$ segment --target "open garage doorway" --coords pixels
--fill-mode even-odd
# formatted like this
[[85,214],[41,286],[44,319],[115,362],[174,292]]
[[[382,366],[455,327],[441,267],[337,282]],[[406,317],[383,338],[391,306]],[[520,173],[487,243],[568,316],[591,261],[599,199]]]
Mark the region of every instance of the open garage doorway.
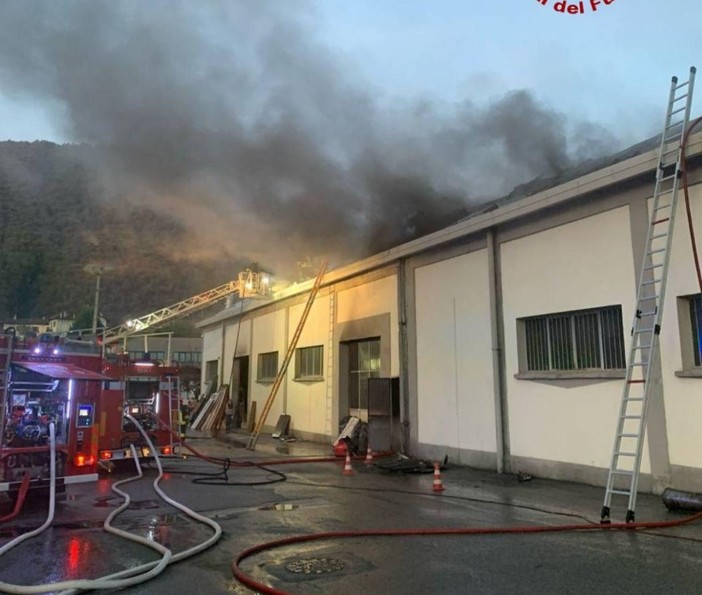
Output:
[[230,391],[233,407],[233,428],[239,428],[247,420],[248,410],[249,388],[249,356],[234,357],[232,364],[231,383]]

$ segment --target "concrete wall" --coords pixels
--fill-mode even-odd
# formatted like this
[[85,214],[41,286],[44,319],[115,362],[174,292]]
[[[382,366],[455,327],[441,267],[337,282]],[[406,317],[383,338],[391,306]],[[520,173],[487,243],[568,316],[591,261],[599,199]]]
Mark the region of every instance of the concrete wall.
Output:
[[[621,304],[627,349],[630,339],[628,328],[633,315],[635,292],[635,278],[628,207],[621,207],[501,244],[501,257],[507,390],[510,425],[509,434],[512,456],[580,465],[608,468],[611,454],[623,383],[621,379],[561,380],[518,380],[517,318]],[[647,471],[648,461],[645,455],[642,468]]]
[[222,343],[222,333],[221,326],[217,326],[208,329],[203,332],[203,349],[201,375],[202,386],[204,390],[206,367],[206,362],[211,361],[216,361],[221,363]]
[[[257,402],[257,418],[269,395],[272,387],[272,382],[258,382],[258,354],[277,351],[279,367],[282,365],[288,345],[288,336],[286,332],[286,309],[280,309],[253,319],[253,330],[250,365],[249,404],[248,410],[251,411],[251,401]],[[280,415],[286,412],[286,401],[287,393],[286,384],[283,382],[273,403],[267,422],[268,426],[275,426]]]
[[222,368],[223,372],[221,383],[225,384],[229,384],[231,375],[233,359],[234,357],[251,356],[251,321],[246,319],[241,323],[241,327],[239,330],[239,323],[229,323],[224,325],[224,350],[223,355],[224,359]]
[[381,345],[381,362],[386,374],[393,377],[399,375],[397,299],[397,278],[395,274],[361,284],[338,290],[337,325],[372,318],[377,316],[389,314],[390,318],[390,345]]
[[485,249],[420,267],[415,270],[416,331],[418,416],[416,421],[420,448],[427,445],[437,445],[452,449],[452,460],[475,462],[477,453],[494,453],[496,449],[495,414],[494,407],[487,251]]
[[[665,305],[660,338],[662,371],[665,394],[665,409],[670,460],[676,485],[685,482],[691,489],[702,490],[702,479],[689,477],[684,468],[702,468],[702,399],[700,395],[702,388],[702,375],[700,370],[694,371],[686,370],[688,376],[680,377],[675,374],[683,372],[682,349],[691,349],[692,339],[689,333],[689,321],[686,310],[686,302],[677,303],[678,298],[700,293],[695,270],[682,192],[677,209]],[[702,200],[702,187],[691,187],[690,195],[695,232],[699,246],[702,246],[702,212],[699,205]],[[683,331],[681,339],[681,325]]]
[[[328,435],[326,425],[327,415],[326,382],[327,366],[330,304],[329,296],[320,294],[315,298],[296,348],[310,347],[323,345],[323,374],[325,378],[313,381],[301,381],[295,380],[295,362],[293,357],[286,377],[287,395],[287,412],[291,417],[291,428],[295,431],[321,436]],[[306,302],[301,302],[290,307],[288,317],[288,336],[292,338],[301,318]]]

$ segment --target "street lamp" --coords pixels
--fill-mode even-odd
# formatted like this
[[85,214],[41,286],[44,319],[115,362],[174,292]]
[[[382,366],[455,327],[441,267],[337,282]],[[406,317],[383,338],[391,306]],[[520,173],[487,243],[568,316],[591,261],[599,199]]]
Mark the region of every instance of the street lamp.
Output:
[[84,267],[85,272],[96,275],[96,284],[93,315],[92,320],[92,331],[93,343],[97,343],[97,327],[99,303],[100,285],[101,276],[114,268],[114,266],[109,264],[89,264]]

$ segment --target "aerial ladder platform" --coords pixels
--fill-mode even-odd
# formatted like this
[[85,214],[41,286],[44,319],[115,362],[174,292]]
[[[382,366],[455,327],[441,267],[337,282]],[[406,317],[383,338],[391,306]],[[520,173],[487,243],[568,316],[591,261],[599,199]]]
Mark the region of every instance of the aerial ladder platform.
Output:
[[639,274],[635,313],[632,325],[632,338],[628,356],[626,373],[601,516],[601,523],[609,525],[611,503],[614,496],[628,498],[626,523],[635,523],[635,508],[650,395],[655,378],[653,372],[657,357],[678,195],[683,176],[684,141],[689,122],[696,70],[692,67],[687,81],[679,83],[677,77],[672,77],[663,131],[661,137],[656,177],[644,252]]
[[105,330],[103,334],[103,345],[108,345],[122,340],[136,333],[159,325],[182,316],[190,314],[232,294],[238,293],[241,298],[250,297],[267,297],[270,292],[270,280],[267,274],[248,270],[238,274],[238,278],[215,288],[199,294],[136,319],[129,320],[121,325]]

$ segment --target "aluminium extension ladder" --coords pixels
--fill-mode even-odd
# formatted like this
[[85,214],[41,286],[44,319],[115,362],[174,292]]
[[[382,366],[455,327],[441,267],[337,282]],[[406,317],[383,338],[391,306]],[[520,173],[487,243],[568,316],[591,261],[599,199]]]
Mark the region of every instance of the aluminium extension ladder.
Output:
[[322,283],[327,267],[327,260],[324,259],[309,295],[304,309],[295,331],[288,347],[285,357],[271,388],[269,395],[265,403],[260,416],[250,437],[246,448],[249,450],[254,450],[259,436],[269,413],[278,391],[284,379],[289,365],[295,352],[296,346],[304,328],[305,324],[313,303]]
[[655,186],[643,260],[638,281],[636,309],[632,327],[632,339],[627,362],[627,369],[601,518],[603,524],[610,523],[610,506],[613,495],[628,497],[626,523],[635,522],[635,508],[650,391],[653,378],[652,372],[658,347],[679,186],[682,178],[682,143],[688,126],[696,71],[693,66],[688,81],[678,84],[677,76],[672,79],[664,127],[661,140]]

